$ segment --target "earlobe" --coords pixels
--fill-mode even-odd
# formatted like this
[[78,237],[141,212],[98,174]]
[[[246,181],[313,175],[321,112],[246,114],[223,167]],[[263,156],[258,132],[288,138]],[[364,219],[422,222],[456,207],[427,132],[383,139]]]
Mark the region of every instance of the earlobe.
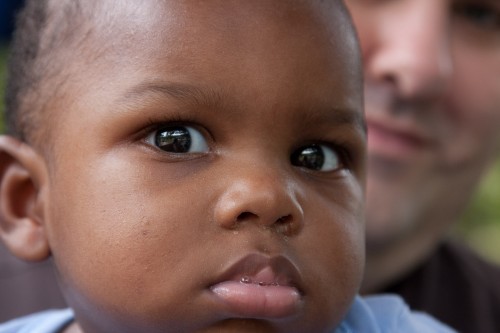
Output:
[[0,237],[12,253],[21,259],[31,261],[43,260],[50,255],[50,251],[45,233],[43,219],[43,188],[45,173],[44,162],[38,153],[30,146],[14,138],[7,136],[0,136]]

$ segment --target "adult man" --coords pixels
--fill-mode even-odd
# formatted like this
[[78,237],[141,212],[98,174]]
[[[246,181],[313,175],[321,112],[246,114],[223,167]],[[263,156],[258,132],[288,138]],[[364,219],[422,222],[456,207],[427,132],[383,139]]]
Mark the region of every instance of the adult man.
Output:
[[427,311],[463,332],[500,332],[500,269],[488,265],[463,248],[444,241],[449,227],[457,221],[481,176],[494,158],[500,142],[500,2],[492,0],[347,0],[361,39],[365,68],[366,108],[369,131],[368,145],[369,157],[367,219],[368,246],[366,275],[363,289],[365,293],[387,291],[401,293],[412,307]]

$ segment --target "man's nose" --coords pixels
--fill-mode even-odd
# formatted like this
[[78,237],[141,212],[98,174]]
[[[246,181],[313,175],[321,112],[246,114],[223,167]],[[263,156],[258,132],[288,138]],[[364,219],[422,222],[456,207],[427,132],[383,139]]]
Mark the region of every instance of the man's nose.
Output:
[[385,15],[381,14],[377,27],[379,36],[378,44],[371,57],[367,75],[372,79],[378,81],[382,80],[394,85],[402,97],[411,98],[422,98],[437,97],[447,89],[449,81],[453,73],[453,61],[451,51],[449,9],[445,1],[429,0],[402,0],[393,2],[392,7],[388,9]]
[[283,172],[269,170],[272,168],[261,168],[255,166],[239,168],[233,173],[227,175],[226,180],[227,185],[222,194],[219,198],[215,208],[215,220],[222,228],[233,229],[242,227],[246,224],[253,224],[272,229],[286,236],[291,236],[297,234],[303,226],[303,211],[299,201],[299,193],[297,184],[293,181]]

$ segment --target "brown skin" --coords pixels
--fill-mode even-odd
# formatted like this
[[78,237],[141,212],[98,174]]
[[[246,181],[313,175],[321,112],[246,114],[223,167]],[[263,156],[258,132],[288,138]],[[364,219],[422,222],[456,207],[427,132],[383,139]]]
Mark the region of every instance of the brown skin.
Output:
[[[340,2],[300,1],[142,1],[138,9],[135,1],[112,2],[114,10],[105,10],[110,2],[102,2],[96,8],[95,27],[90,43],[106,46],[98,59],[75,55],[70,68],[77,76],[64,87],[63,98],[50,102],[59,120],[53,126],[50,152],[36,149],[6,136],[0,139],[2,175],[1,235],[15,255],[36,261],[52,253],[66,298],[76,314],[76,323],[66,331],[91,333],[136,332],[328,332],[338,325],[351,303],[361,281],[364,257],[363,198],[365,135],[362,117],[361,81],[356,42],[351,24]],[[229,264],[246,255],[255,253],[268,257],[283,256],[297,268],[301,293],[300,306],[283,318],[235,318],[214,297],[209,288]],[[203,150],[181,154],[162,151],[152,143],[159,126],[171,125],[188,126],[198,132]],[[315,143],[341,160],[330,169],[318,170],[292,164],[292,154]]]
[[428,256],[447,234],[451,226],[458,221],[481,177],[499,152],[500,132],[500,3],[496,0],[347,0],[348,5],[359,33],[365,70],[365,104],[368,130],[367,225],[367,259],[366,276],[363,289],[368,292],[376,292],[411,270]]

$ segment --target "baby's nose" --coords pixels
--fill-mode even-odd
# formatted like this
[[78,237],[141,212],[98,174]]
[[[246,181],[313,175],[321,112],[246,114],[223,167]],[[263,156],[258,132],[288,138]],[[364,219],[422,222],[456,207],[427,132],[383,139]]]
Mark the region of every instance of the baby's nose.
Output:
[[303,222],[303,211],[298,199],[296,187],[293,182],[286,179],[285,177],[274,174],[265,174],[261,172],[251,172],[243,174],[228,186],[220,197],[215,210],[215,220],[223,228],[233,229],[247,223],[252,223],[273,229],[282,234],[289,236],[296,234],[301,229]]

